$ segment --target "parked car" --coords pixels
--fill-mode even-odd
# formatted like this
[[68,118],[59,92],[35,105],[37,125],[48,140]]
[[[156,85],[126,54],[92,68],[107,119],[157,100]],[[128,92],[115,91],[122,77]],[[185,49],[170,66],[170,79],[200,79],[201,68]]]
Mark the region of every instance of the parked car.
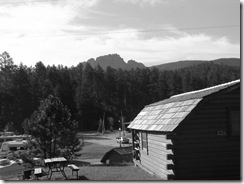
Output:
[[128,144],[129,143],[129,139],[125,137],[116,137],[117,144],[118,143],[122,142],[120,143],[124,144]]

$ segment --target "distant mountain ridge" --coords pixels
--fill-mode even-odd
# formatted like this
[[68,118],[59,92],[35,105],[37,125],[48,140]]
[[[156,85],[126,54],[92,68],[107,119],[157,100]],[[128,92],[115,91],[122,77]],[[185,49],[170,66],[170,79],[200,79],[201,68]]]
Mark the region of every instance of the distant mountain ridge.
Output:
[[110,55],[101,56],[96,58],[96,60],[93,58],[90,59],[86,62],[84,63],[89,63],[93,68],[99,65],[105,70],[109,66],[115,69],[119,69],[120,68],[125,70],[129,70],[139,68],[146,68],[144,64],[137,62],[133,60],[130,60],[126,63],[123,58],[122,58],[117,54],[108,54]]
[[[109,66],[115,69],[119,69],[120,68],[124,70],[129,70],[138,68],[142,69],[143,68],[147,68],[143,63],[137,62],[133,60],[130,60],[126,63],[123,58],[122,58],[117,54],[111,54],[103,56],[102,56],[95,58],[97,59],[92,58],[87,61],[82,63],[84,64],[88,63],[94,68],[99,65],[105,70]],[[174,62],[147,67],[151,69],[155,67],[162,71],[165,70],[174,70],[188,67],[200,64],[207,62],[212,62],[216,64],[221,64],[231,66],[236,66],[240,67],[241,66],[241,62],[239,58],[220,58],[222,59],[210,60],[206,61],[202,60],[186,60]]]
[[158,65],[152,66],[148,68],[153,68],[155,67],[159,69],[160,70],[174,70],[188,67],[204,63],[209,62],[211,62],[215,64],[221,64],[231,66],[236,66],[240,67],[241,65],[240,59],[238,58],[220,58],[222,59],[210,60],[205,61],[203,60],[188,60],[180,61],[169,63]]

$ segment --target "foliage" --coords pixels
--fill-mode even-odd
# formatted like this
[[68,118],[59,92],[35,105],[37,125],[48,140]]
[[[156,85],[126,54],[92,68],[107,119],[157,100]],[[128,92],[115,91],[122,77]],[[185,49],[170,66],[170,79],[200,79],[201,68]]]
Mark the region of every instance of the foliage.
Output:
[[75,152],[80,150],[78,146],[79,146],[79,141],[76,136],[77,132],[77,123],[71,120],[71,115],[67,107],[63,105],[59,98],[52,96],[54,95],[49,95],[47,99],[41,101],[41,105],[39,106],[38,110],[34,112],[30,119],[26,119],[23,126],[26,132],[27,133],[33,136],[35,140],[38,144],[40,148],[43,152],[45,158],[50,157],[48,158],[59,156],[65,153],[67,157],[71,157]]
[[13,122],[8,122],[5,127],[4,130],[4,132],[14,132],[15,130]]
[[35,166],[35,161],[34,163],[33,157],[30,153],[30,151],[25,151],[27,152],[23,152],[19,154],[19,158],[23,160],[23,162],[25,165],[26,166],[32,168]]
[[208,62],[176,70],[169,70],[161,71],[156,68],[149,68],[126,70],[119,69],[117,70],[109,67],[105,70],[98,66],[92,69],[91,65],[81,63],[74,67],[63,67],[62,65],[54,66],[46,66],[41,62],[36,63],[35,67],[28,67],[21,64],[18,66],[14,65],[13,60],[7,52],[3,52],[0,57],[0,130],[2,131],[8,123],[13,122],[15,129],[20,133],[24,132],[22,124],[25,119],[31,116],[40,105],[40,101],[46,99],[49,95],[53,95],[59,98],[64,105],[69,109],[73,119],[78,122],[78,126],[77,130],[97,130],[99,126],[99,119],[103,119],[104,113],[105,126],[106,130],[112,128],[109,117],[113,117],[113,128],[117,129],[121,126],[119,122],[122,113],[126,117],[126,121],[132,121],[145,105],[165,99],[172,95],[204,88],[235,80],[240,78],[240,67],[230,66]]

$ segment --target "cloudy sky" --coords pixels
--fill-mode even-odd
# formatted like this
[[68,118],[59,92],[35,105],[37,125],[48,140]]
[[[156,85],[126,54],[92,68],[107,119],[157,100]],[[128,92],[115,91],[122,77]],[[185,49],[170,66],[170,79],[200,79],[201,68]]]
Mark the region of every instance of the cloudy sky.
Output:
[[59,64],[66,66],[75,66],[80,62],[86,61],[91,58],[95,58],[104,55],[116,53],[120,55],[126,62],[131,59],[141,62],[148,66],[177,61],[182,60],[208,60],[220,58],[233,57],[240,58],[240,1],[236,0],[0,0],[0,53],[7,51],[11,56],[16,64],[22,63],[28,66],[34,66],[36,62],[41,61],[46,65]]

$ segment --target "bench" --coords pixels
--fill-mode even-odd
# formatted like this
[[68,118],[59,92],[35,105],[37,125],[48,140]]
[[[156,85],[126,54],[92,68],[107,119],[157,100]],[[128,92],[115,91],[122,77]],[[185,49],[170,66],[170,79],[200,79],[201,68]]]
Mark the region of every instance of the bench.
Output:
[[77,167],[77,166],[73,164],[69,164],[68,166],[72,171],[72,176],[74,171],[77,172],[77,178],[78,180],[78,175],[79,167]]

